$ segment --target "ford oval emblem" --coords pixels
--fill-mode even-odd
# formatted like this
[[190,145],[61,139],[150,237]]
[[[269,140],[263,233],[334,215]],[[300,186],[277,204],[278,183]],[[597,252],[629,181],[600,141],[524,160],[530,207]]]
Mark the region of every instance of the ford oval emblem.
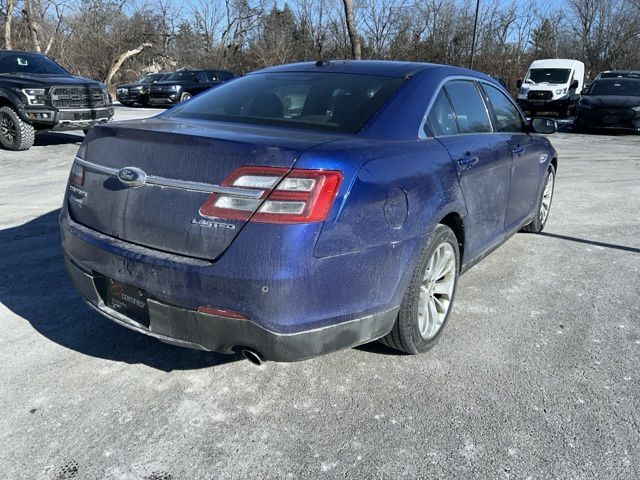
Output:
[[138,168],[134,167],[126,167],[121,169],[117,173],[117,177],[119,181],[123,184],[127,186],[135,187],[145,185],[147,177],[146,173],[142,170]]

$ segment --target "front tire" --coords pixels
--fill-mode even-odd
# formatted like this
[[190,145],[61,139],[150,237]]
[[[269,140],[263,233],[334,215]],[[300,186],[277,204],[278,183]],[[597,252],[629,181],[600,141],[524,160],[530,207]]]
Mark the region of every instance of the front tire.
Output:
[[386,346],[411,354],[423,353],[433,347],[441,335],[450,313],[456,290],[460,267],[459,245],[456,236],[449,227],[439,224],[426,241],[402,302],[398,317],[391,332],[380,340]]
[[538,200],[536,214],[534,220],[522,228],[522,231],[530,233],[538,233],[542,231],[548,218],[551,206],[553,196],[555,181],[555,169],[553,165],[549,165],[544,187]]
[[183,92],[180,96],[180,102],[183,102],[192,98],[192,94],[188,92]]
[[5,106],[0,108],[0,142],[4,148],[14,151],[21,151],[30,149],[33,146],[35,138],[35,131],[33,126],[21,119],[15,110],[10,107]]

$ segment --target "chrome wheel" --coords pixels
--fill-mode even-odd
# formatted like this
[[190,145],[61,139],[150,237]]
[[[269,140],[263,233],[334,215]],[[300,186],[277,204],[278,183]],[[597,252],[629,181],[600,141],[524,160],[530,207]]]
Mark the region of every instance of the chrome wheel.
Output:
[[9,116],[4,114],[0,123],[0,132],[8,144],[13,144],[16,138],[17,132],[17,128],[14,122]]
[[184,93],[183,93],[180,100],[183,102],[192,98],[192,95],[190,93],[186,92]]
[[428,340],[434,337],[442,326],[450,307],[456,280],[456,258],[453,248],[449,243],[443,242],[436,247],[427,263],[421,287],[418,308],[418,325],[420,334],[424,339]]
[[542,225],[544,225],[548,216],[549,211],[551,206],[552,199],[554,186],[554,175],[551,171],[548,175],[544,188],[542,196],[539,214],[539,218]]

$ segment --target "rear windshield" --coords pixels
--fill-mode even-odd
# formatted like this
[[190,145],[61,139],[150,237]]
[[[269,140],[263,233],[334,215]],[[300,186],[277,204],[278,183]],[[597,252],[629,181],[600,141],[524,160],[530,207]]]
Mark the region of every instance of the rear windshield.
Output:
[[0,74],[35,74],[62,75],[67,76],[70,74],[60,66],[50,59],[44,56],[18,52],[13,53],[0,53]]
[[525,80],[525,82],[529,81],[531,83],[540,83],[563,84],[568,82],[569,76],[572,70],[568,69],[546,68],[542,69],[530,69]]
[[593,83],[588,93],[591,95],[603,95],[626,96],[640,96],[640,80],[630,79],[600,79]]
[[402,83],[403,79],[366,75],[323,73],[271,73],[255,74],[236,79],[210,91],[173,110],[169,115],[177,117],[265,125],[286,126],[295,128],[318,129],[347,133],[356,133]]

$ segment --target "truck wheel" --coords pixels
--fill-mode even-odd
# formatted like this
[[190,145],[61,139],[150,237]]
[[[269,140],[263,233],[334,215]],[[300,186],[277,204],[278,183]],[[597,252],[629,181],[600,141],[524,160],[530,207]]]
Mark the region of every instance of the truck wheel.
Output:
[[530,233],[538,233],[542,231],[547,221],[552,202],[555,180],[555,170],[552,164],[549,166],[544,187],[538,200],[536,214],[534,220],[522,228],[522,231]]
[[434,346],[441,334],[451,311],[459,274],[460,263],[458,239],[449,227],[439,224],[426,241],[407,290],[404,296],[398,316],[391,332],[379,341],[392,348],[412,354],[422,353]]
[[183,92],[180,97],[180,102],[183,102],[193,97],[192,96],[189,92]]
[[27,150],[32,147],[35,139],[35,131],[32,125],[23,121],[16,112],[10,107],[5,106],[0,108],[0,143],[7,149],[15,151]]

